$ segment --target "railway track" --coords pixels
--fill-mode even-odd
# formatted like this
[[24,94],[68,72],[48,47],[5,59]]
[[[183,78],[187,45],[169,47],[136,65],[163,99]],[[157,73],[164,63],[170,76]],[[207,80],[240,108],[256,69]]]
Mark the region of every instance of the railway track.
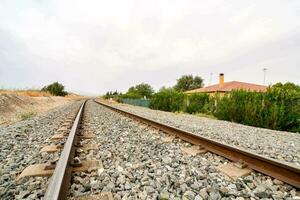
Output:
[[[85,107],[87,101],[83,101],[75,116],[69,116],[58,130],[58,134],[52,136],[50,140],[56,141],[49,146],[44,146],[40,152],[43,153],[47,153],[51,154],[56,153],[60,154],[58,159],[45,164],[39,164],[31,165],[24,169],[17,179],[19,180],[25,177],[51,176],[43,199],[48,200],[53,200],[70,199],[70,189],[73,177],[72,173],[89,172],[103,167],[101,161],[95,160],[80,160],[78,155],[82,152],[92,150],[96,150],[99,146],[96,144],[91,144],[85,141],[95,138],[95,134],[83,133],[83,124],[89,124],[89,119],[83,119]],[[110,198],[110,194],[102,193],[98,195],[80,198],[71,198],[72,199],[100,199],[108,197]]]
[[[58,160],[55,165],[41,164],[35,165],[34,171],[25,169],[23,176],[50,176],[44,198],[47,200],[66,199],[70,198],[70,192],[74,176],[73,172],[79,172],[84,171],[88,173],[101,168],[103,169],[102,162],[97,160],[91,162],[78,160],[78,149],[86,148],[91,150],[100,151],[95,143],[91,144],[86,141],[92,140],[96,135],[89,134],[83,127],[90,127],[91,117],[86,113],[85,108],[86,102],[81,104],[76,115],[69,117],[60,129],[62,134],[54,135],[53,138],[64,140],[64,147],[52,146],[43,148],[45,152],[61,152]],[[95,101],[89,101],[91,105],[96,103],[109,109],[162,131],[168,134],[174,135],[181,139],[197,146],[201,146],[203,151],[208,151],[226,158],[244,166],[240,168],[248,167],[254,170],[283,181],[299,189],[300,187],[300,169],[293,166],[264,157],[227,145],[222,144],[216,141],[207,139],[174,127],[169,126],[117,108],[102,102]],[[105,187],[98,191],[94,190],[88,191],[89,195],[85,197],[73,197],[70,199],[112,199],[112,193],[100,193]],[[112,161],[109,156],[105,164],[107,165]],[[132,179],[132,175],[126,175],[128,179]],[[90,192],[96,192],[96,195],[90,195]],[[124,170],[118,167],[114,170]],[[128,190],[125,185],[125,189],[118,190]],[[119,140],[123,140],[122,135]],[[36,166],[42,166],[42,169]],[[81,176],[75,173],[75,176]],[[80,158],[87,157],[85,155]],[[112,191],[116,191],[115,187]],[[111,178],[105,177],[109,180]]]
[[300,187],[300,168],[297,167],[284,162],[282,162],[272,159],[250,152],[228,145],[223,144],[217,141],[205,138],[186,131],[140,116],[117,108],[105,103],[94,100],[95,102],[112,110],[119,113],[143,123],[149,125],[162,131],[176,136],[186,141],[195,145],[199,145],[203,147],[207,150],[211,152],[224,157],[228,159],[241,165],[249,167],[254,170],[262,173],[277,179],[294,186],[299,189]]
[[45,199],[47,200],[51,200],[64,199],[66,198],[68,189],[70,185],[71,177],[71,170],[69,170],[71,161],[74,159],[75,151],[75,145],[77,145],[78,137],[78,130],[79,126],[82,116],[84,108],[86,102],[84,102],[81,106],[73,123],[72,127],[70,131],[67,139],[65,143],[59,159],[56,165],[55,169],[48,187],[45,194]]

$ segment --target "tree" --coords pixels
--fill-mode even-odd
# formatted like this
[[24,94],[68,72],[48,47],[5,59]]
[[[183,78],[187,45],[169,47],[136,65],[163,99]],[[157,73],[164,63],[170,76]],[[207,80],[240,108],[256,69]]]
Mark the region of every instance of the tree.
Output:
[[204,86],[203,79],[199,76],[195,76],[194,79],[193,83],[192,88],[193,89],[199,88]]
[[271,86],[272,89],[279,89],[288,90],[292,90],[299,91],[300,93],[300,86],[290,82],[288,82],[284,84],[283,85],[280,81],[279,83],[277,83]]
[[183,75],[181,78],[177,79],[177,82],[174,88],[177,91],[186,91],[194,89],[204,87],[203,80],[200,76],[198,76],[193,77],[193,75]]
[[127,93],[137,93],[137,91],[135,87],[136,86],[132,86],[128,89]]
[[146,96],[148,99],[154,92],[154,91],[152,87],[148,84],[144,83],[140,83],[142,84],[139,84],[135,86],[130,87],[128,90],[126,94],[129,95],[133,95],[142,97]]
[[114,94],[112,95],[118,95],[118,92],[116,91],[112,93]]
[[55,82],[51,84],[42,88],[42,91],[50,92],[52,95],[59,96],[66,96],[68,94],[65,90],[64,92],[64,85],[61,84],[57,82]]
[[142,83],[140,84],[135,86],[136,89],[139,94],[143,96],[150,97],[154,92],[153,88],[148,84],[144,83]]
[[159,91],[159,92],[168,91],[174,91],[174,88],[170,87],[168,87],[164,86],[160,88]]

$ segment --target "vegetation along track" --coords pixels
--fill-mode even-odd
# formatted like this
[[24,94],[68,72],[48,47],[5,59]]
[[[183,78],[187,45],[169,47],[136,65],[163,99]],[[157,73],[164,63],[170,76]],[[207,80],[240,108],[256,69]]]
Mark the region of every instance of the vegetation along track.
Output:
[[96,101],[95,102],[112,110],[156,128],[170,134],[176,135],[178,137],[193,144],[202,146],[209,151],[217,154],[235,162],[241,163],[242,165],[246,165],[252,169],[275,178],[283,181],[300,189],[300,169],[295,166],[259,155],[251,152],[251,153],[229,145],[225,145],[213,140],[202,137],[186,131],[152,120],[117,108],[102,102]]

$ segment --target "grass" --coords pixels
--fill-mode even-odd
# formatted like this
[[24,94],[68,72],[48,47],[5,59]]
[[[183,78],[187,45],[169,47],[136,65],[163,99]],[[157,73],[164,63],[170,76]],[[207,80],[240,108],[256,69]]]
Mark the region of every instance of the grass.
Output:
[[41,91],[39,90],[10,90],[0,89],[0,94],[14,94],[22,96],[35,97],[46,97],[53,96],[50,93]]
[[[195,116],[208,118],[213,119],[217,119],[217,118],[210,114],[200,113],[195,113],[190,115],[195,115]],[[189,113],[181,111],[177,111],[173,113],[177,114],[189,114]]]
[[209,114],[199,113],[194,114],[199,117],[203,117],[213,119],[218,119],[212,115]]
[[32,118],[36,116],[36,113],[34,112],[25,112],[27,113],[22,113],[20,116],[21,120],[27,120]]

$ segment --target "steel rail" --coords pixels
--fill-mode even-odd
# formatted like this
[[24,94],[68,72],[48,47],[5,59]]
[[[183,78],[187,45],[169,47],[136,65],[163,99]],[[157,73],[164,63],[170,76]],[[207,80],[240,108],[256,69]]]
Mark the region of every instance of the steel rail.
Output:
[[75,145],[77,141],[77,137],[76,137],[80,121],[81,120],[83,111],[86,101],[81,105],[81,106],[78,112],[71,129],[68,137],[55,168],[54,172],[52,176],[49,184],[46,191],[44,199],[47,200],[51,200],[66,199],[66,198],[70,184],[71,178],[71,174],[70,163],[74,157],[75,151],[74,145]]
[[95,102],[112,110],[134,119],[158,129],[167,133],[175,135],[180,138],[186,141],[196,145],[201,145],[209,151],[219,155],[228,159],[235,162],[242,161],[244,162],[252,169],[277,179],[289,184],[297,188],[300,188],[300,168],[294,165],[290,164],[286,162],[282,162],[274,159],[251,152],[247,151],[243,149],[226,144],[221,143],[215,140],[209,139],[195,134],[172,126],[149,119],[139,115],[128,112],[105,103],[94,100]]

